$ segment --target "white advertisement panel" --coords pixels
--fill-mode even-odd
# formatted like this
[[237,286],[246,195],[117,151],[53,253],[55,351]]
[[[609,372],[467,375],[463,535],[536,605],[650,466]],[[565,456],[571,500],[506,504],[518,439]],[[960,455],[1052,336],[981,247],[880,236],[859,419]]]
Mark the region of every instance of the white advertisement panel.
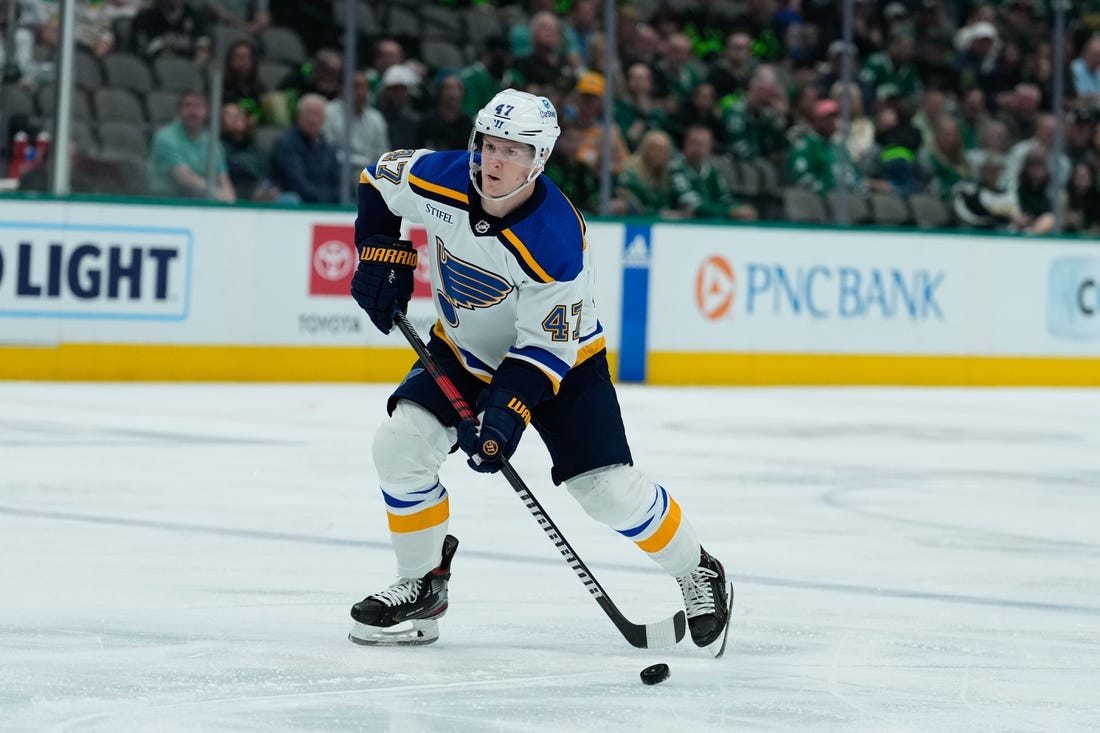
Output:
[[1100,263],[1095,246],[1058,241],[1029,241],[996,237],[841,231],[660,225],[654,228],[647,337],[651,351],[879,354],[1100,355],[1100,328],[1090,310],[1098,310],[1095,289]]
[[[353,209],[343,212],[272,209],[0,201],[0,345],[43,345],[77,343],[329,346],[368,345],[402,347],[400,335],[378,333],[348,293],[356,262]],[[589,228],[588,242],[598,274],[597,300],[611,349],[617,348],[619,311],[621,300],[621,224],[596,224]],[[430,257],[422,256],[409,315],[424,337],[435,318],[428,272]],[[404,234],[427,256],[426,234],[422,228],[407,228]]]

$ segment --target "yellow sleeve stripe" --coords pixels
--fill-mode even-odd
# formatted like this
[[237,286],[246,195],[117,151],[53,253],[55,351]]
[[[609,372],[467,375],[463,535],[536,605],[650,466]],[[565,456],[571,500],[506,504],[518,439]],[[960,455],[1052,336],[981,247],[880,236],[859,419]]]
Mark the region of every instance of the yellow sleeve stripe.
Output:
[[414,175],[410,172],[408,175],[408,179],[411,185],[454,200],[467,205],[469,204],[468,196],[463,192],[457,191],[425,180]]
[[582,216],[578,209],[574,206],[567,196],[566,199],[578,220],[579,227],[582,234],[582,251],[587,249],[586,227]]
[[647,539],[636,542],[639,548],[648,553],[655,553],[665,548],[669,543],[679,528],[681,521],[681,510],[677,502],[670,496],[669,510],[657,531]]
[[515,248],[517,253],[521,256],[529,269],[533,273],[544,283],[554,282],[554,279],[544,271],[522,242],[511,229],[505,229],[501,232]]
[[443,501],[415,514],[402,516],[387,512],[389,529],[394,533],[409,533],[424,530],[438,525],[446,521],[449,517],[449,497],[444,497]]

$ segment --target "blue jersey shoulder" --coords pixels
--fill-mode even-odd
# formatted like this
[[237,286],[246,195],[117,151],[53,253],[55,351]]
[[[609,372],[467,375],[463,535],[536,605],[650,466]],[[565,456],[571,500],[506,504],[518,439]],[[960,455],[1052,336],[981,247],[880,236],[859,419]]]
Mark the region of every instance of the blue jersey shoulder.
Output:
[[508,229],[513,236],[509,238],[512,244],[523,250],[525,263],[554,281],[570,281],[576,278],[583,269],[584,241],[585,227],[583,218],[568,199],[549,178],[544,175],[540,179],[546,187],[546,196],[536,210]]
[[437,193],[447,192],[451,194],[450,198],[467,198],[467,184],[469,180],[469,153],[465,151],[441,151],[423,155],[415,161],[410,171],[410,183],[413,187],[433,189]]

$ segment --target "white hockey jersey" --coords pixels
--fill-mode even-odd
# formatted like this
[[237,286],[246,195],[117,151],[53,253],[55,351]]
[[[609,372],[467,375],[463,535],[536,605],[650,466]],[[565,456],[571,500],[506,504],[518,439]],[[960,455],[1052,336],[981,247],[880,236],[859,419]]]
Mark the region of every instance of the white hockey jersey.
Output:
[[391,212],[410,222],[423,225],[427,230],[433,298],[439,319],[432,331],[449,344],[466,370],[488,382],[505,359],[520,359],[538,368],[548,378],[555,393],[570,368],[606,348],[593,297],[594,278],[583,217],[545,174],[538,177],[532,197],[504,219],[484,213],[478,196],[469,185],[469,152],[461,151],[397,150],[385,155],[362,172],[360,181],[379,191]]

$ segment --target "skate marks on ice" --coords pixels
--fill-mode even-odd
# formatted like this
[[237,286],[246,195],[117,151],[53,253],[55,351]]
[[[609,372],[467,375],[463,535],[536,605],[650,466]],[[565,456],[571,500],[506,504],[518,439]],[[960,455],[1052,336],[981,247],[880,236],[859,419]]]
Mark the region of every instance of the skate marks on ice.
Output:
[[[500,480],[445,466],[457,535],[464,541],[440,642],[420,649],[357,648],[345,640],[348,606],[393,573],[370,460],[371,408],[382,404],[390,386],[0,384],[0,486],[0,718],[10,730],[217,730],[511,731],[946,730],[1091,730],[1100,716],[1093,683],[1100,678],[1100,576],[1089,518],[1100,514],[1100,393],[1087,390],[680,390],[625,387],[620,391],[635,454],[648,472],[674,490],[736,586],[728,650],[720,662],[684,643],[668,652],[635,651],[624,644]],[[615,537],[593,525],[544,476],[547,463],[536,440],[523,442],[516,465],[623,606],[642,618],[662,616],[677,593]],[[638,682],[638,670],[657,661],[670,664],[672,677],[654,688]],[[669,414],[706,416],[708,421],[669,430]]]

